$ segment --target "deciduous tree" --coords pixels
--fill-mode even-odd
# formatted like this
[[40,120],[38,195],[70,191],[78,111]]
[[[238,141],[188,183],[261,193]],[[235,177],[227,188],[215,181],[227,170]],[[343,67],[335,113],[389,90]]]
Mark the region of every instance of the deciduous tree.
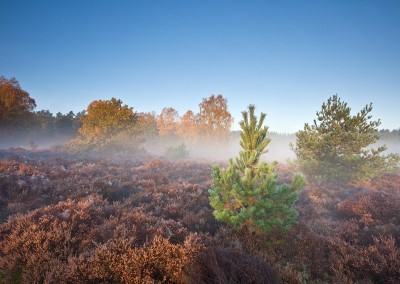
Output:
[[121,100],[114,98],[110,100],[98,100],[94,101],[88,106],[86,114],[82,118],[82,126],[79,131],[86,142],[102,146],[114,143],[122,139],[127,139],[134,136],[136,130],[135,127],[137,116],[132,107],[123,104]]
[[158,115],[157,125],[159,132],[160,137],[168,138],[172,138],[176,135],[178,116],[179,118],[178,113],[174,108],[170,107],[166,108],[164,108],[159,116]]
[[228,109],[227,99],[226,99],[221,95],[216,96],[212,94],[208,99],[204,98],[200,105],[200,114],[199,114],[202,137],[209,142],[225,142],[229,139],[230,135],[230,129],[233,123],[233,119]]
[[177,134],[185,140],[183,141],[189,142],[187,143],[195,142],[198,140],[200,133],[199,120],[199,116],[193,113],[193,111],[189,110],[179,119]]
[[0,76],[0,129],[11,128],[21,128],[26,127],[28,123],[32,117],[33,111],[36,106],[35,100],[30,97],[29,93],[23,90],[20,86],[18,81],[14,78],[9,79],[9,80],[2,76]]
[[137,117],[137,121],[136,123],[137,127],[141,130],[142,137],[146,140],[150,140],[154,139],[158,137],[157,118],[155,114],[154,113],[146,112],[148,113],[143,112],[142,113],[138,113]]

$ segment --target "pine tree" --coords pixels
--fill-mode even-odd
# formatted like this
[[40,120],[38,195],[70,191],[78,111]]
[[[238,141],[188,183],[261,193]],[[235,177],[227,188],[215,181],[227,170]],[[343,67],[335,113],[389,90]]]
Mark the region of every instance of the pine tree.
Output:
[[242,130],[240,144],[243,149],[235,160],[230,159],[228,169],[221,169],[218,165],[214,165],[212,174],[213,182],[212,188],[209,190],[211,206],[215,209],[213,213],[215,218],[231,225],[236,228],[246,226],[253,231],[263,231],[267,232],[275,228],[287,230],[296,222],[298,214],[293,206],[298,197],[297,191],[306,184],[304,179],[297,175],[291,185],[287,184],[278,185],[276,182],[275,163],[269,164],[260,161],[261,155],[267,152],[266,148],[270,141],[266,136],[268,128],[263,125],[266,115],[262,112],[259,121],[254,114],[255,106],[250,104],[247,111],[242,112],[243,120],[239,123]]
[[377,127],[381,124],[380,120],[371,120],[372,104],[366,105],[360,112],[353,116],[350,114],[351,108],[336,95],[327,100],[327,102],[322,104],[321,111],[316,113],[317,119],[310,125],[306,123],[303,130],[296,133],[297,140],[295,145],[290,145],[297,156],[297,164],[304,173],[311,179],[329,181],[337,183],[346,183],[352,181],[357,181],[368,180],[380,175],[385,172],[391,171],[396,169],[399,162],[399,155],[393,154],[385,155],[381,154],[387,149],[385,145],[374,149],[368,147],[377,142],[379,138]]

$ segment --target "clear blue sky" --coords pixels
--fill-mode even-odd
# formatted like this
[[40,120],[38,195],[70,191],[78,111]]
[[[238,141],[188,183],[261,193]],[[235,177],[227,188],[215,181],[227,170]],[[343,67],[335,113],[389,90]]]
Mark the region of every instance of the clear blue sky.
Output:
[[229,110],[235,117],[235,129],[244,109],[251,103],[256,104],[257,110],[267,113],[267,123],[272,131],[293,132],[302,128],[305,122],[312,122],[322,103],[336,93],[357,112],[370,101],[374,104],[373,117],[382,119],[381,128],[398,129],[400,125],[400,1],[273,1],[164,1],[71,1],[38,1],[1,0],[0,76],[15,77],[37,102],[37,110],[49,109],[52,113],[84,110],[92,100],[116,97],[136,110],[160,112],[163,107],[173,106],[182,115],[188,108],[197,111],[202,98],[215,94],[221,94],[228,99]]

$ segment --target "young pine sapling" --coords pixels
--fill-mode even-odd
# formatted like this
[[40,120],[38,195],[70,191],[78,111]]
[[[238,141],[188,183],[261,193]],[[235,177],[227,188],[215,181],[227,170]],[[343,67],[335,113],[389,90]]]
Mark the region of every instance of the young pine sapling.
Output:
[[242,130],[240,144],[243,149],[235,160],[230,159],[228,169],[221,169],[217,164],[213,168],[212,176],[213,180],[212,187],[209,191],[210,204],[214,209],[215,218],[231,225],[235,228],[246,226],[252,231],[262,231],[266,232],[276,229],[288,230],[296,221],[298,214],[293,207],[298,198],[297,191],[305,185],[305,179],[299,175],[295,176],[292,184],[277,184],[275,169],[276,163],[269,164],[260,161],[261,155],[267,152],[266,148],[270,141],[266,136],[268,128],[263,125],[266,114],[262,113],[259,120],[254,114],[255,106],[250,104],[247,111],[242,112],[243,120],[239,123]]

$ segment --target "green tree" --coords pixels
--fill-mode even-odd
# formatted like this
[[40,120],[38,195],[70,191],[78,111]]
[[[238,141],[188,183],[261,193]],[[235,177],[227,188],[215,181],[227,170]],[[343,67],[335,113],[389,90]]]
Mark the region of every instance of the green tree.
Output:
[[75,115],[71,110],[69,113],[65,114],[65,115],[59,112],[56,115],[54,124],[55,128],[58,133],[58,135],[71,136],[76,134],[75,132],[76,130],[74,129]]
[[82,122],[84,115],[85,117],[86,111],[84,110],[77,113],[74,118],[73,124],[73,128],[76,134],[77,133],[78,133],[80,128],[82,127]]
[[263,125],[266,115],[262,112],[259,121],[254,114],[255,106],[250,104],[247,111],[242,112],[243,120],[239,123],[242,130],[240,144],[243,149],[235,160],[230,159],[228,169],[222,169],[217,165],[213,167],[212,177],[213,181],[212,187],[209,191],[210,205],[215,209],[213,213],[215,218],[231,225],[236,228],[246,226],[253,231],[269,231],[275,228],[287,230],[295,223],[298,213],[293,207],[298,197],[297,191],[306,184],[304,180],[299,174],[295,176],[292,184],[276,184],[275,163],[269,164],[260,161],[261,155],[267,152],[266,148],[270,140],[266,137],[268,128]]
[[166,148],[165,154],[164,156],[169,159],[176,160],[178,160],[188,158],[188,157],[190,153],[187,149],[185,144],[183,143],[181,143],[181,144],[175,147],[170,147]]
[[384,155],[381,153],[386,150],[386,145],[375,149],[371,148],[370,145],[378,141],[379,137],[377,127],[381,124],[380,120],[375,121],[371,119],[372,104],[366,105],[360,112],[355,115],[351,115],[351,108],[336,95],[328,99],[328,101],[323,103],[321,111],[316,112],[317,117],[312,125],[306,123],[303,130],[296,132],[297,141],[295,146],[291,145],[292,150],[297,154],[297,164],[304,173],[311,179],[321,180],[344,183],[352,181],[356,181],[368,180],[380,175],[386,171],[394,170],[398,165],[399,155],[394,154]]
[[49,135],[54,133],[55,119],[55,118],[52,113],[48,110],[41,110],[35,112],[35,117],[36,131],[42,135]]

